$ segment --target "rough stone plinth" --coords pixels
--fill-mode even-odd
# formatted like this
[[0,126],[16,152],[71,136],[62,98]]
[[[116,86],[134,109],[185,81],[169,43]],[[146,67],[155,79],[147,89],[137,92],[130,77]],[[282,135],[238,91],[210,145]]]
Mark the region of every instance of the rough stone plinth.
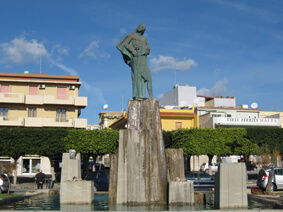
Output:
[[166,149],[165,152],[167,165],[167,169],[168,175],[167,174],[168,180],[168,181],[185,180],[184,165],[183,149]]
[[81,163],[80,154],[76,155],[75,159],[71,159],[69,153],[63,153],[62,160],[61,178],[60,189],[60,203],[63,204],[89,204],[93,203],[94,199],[94,195],[93,190],[94,185],[93,181],[87,181],[81,180]]
[[82,181],[69,181],[61,182],[60,187],[60,203],[63,204],[89,204],[93,203],[94,199],[94,193],[93,189],[94,185],[93,181],[86,181],[80,180]]
[[244,209],[248,207],[247,189],[246,176],[246,168],[245,163],[220,163],[218,170],[218,173],[216,173],[215,196],[215,204],[216,208],[223,209],[234,209],[238,208],[240,209]]
[[119,143],[118,175],[117,188],[116,204],[136,205],[144,205],[159,204],[163,205],[167,204],[167,173],[165,153],[163,137],[160,118],[158,102],[155,100],[144,99],[146,100],[130,100],[128,106],[128,129],[124,130],[120,130]]
[[110,157],[110,170],[109,183],[109,187],[108,202],[111,203],[116,203],[117,191],[117,186],[118,168],[118,154],[111,154]]
[[63,153],[62,160],[61,178],[61,182],[62,182],[66,181],[71,180],[75,177],[77,179],[81,179],[81,164],[80,153],[77,153],[76,155],[76,159],[70,159],[70,157],[69,153]]
[[170,181],[169,184],[169,198],[168,200],[169,206],[179,205],[177,206],[188,205],[192,205],[195,203],[194,198],[194,188],[193,181]]

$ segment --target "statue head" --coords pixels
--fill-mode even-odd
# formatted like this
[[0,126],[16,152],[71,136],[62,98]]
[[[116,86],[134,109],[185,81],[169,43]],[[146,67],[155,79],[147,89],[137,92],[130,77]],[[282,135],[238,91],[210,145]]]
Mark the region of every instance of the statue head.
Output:
[[146,26],[143,24],[139,24],[135,31],[135,32],[140,33],[143,35],[146,29]]

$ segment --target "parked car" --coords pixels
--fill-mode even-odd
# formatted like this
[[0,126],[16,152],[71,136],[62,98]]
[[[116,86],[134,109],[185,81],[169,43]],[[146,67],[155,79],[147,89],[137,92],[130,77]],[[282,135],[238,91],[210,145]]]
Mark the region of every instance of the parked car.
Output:
[[86,175],[85,180],[94,181],[94,192],[99,191],[108,191],[109,187],[109,170],[105,169],[106,170],[102,170],[91,172],[90,172]]
[[257,168],[256,164],[252,161],[247,161],[245,162],[247,170],[249,171],[253,171],[257,170]]
[[185,173],[185,177],[186,179],[194,182],[194,188],[208,188],[210,189],[215,187],[215,181],[214,177],[205,172],[193,171],[191,172],[187,172]]
[[[203,171],[208,172],[209,168],[209,163],[203,163],[200,167],[200,171]],[[213,172],[217,172],[218,170],[218,163],[211,163],[211,169]]]
[[9,182],[8,177],[4,174],[0,174],[0,192],[3,193],[7,193],[9,188]]
[[265,190],[267,186],[268,180],[269,175],[271,171],[275,172],[272,180],[272,185],[271,190],[274,191],[279,189],[283,189],[283,168],[273,168],[271,169],[261,169],[259,172],[257,180],[257,186],[260,188]]

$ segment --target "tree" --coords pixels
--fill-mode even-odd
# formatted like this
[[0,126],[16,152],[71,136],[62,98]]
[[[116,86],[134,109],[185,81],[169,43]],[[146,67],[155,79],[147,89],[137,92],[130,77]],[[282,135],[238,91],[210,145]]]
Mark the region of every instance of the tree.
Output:
[[[169,144],[168,147],[175,148],[182,148],[186,157],[190,160],[190,156],[195,155],[207,155],[209,159],[209,164],[211,164],[214,155],[224,156],[234,154],[243,154],[248,155],[254,153],[258,151],[257,145],[252,143],[251,141],[247,139],[247,133],[245,129],[235,128],[222,128],[212,129],[208,128],[204,129],[180,129],[172,132],[172,142],[169,132],[166,132],[165,138],[169,140],[169,143],[167,140],[165,143]],[[190,170],[190,163],[188,163],[188,170]]]
[[86,174],[88,167],[88,161],[90,156],[92,156],[95,163],[97,156],[102,155],[114,153],[116,152],[118,145],[119,136],[119,132],[114,130],[106,129],[100,130],[96,130],[72,129],[64,139],[65,143],[65,150],[74,149],[78,152],[82,154],[84,164],[83,169],[83,174]]
[[[29,146],[27,142],[26,141],[24,131],[20,129],[16,128],[0,128],[0,138],[1,136],[0,143],[0,153],[2,156],[6,156],[11,157],[14,159],[14,164],[16,167],[17,160],[23,155],[25,155],[29,148]],[[17,181],[17,173],[15,169],[14,173],[14,177],[13,182],[15,185]]]

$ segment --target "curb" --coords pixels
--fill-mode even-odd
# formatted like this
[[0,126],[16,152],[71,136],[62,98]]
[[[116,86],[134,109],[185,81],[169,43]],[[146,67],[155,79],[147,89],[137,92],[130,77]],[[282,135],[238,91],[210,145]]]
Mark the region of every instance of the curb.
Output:
[[33,196],[35,196],[40,194],[43,192],[35,192],[21,196],[11,197],[10,198],[2,199],[0,201],[0,205],[3,205],[19,201],[24,199],[29,198]]
[[273,197],[269,198],[268,196],[263,196],[248,194],[248,198],[250,199],[259,201],[271,204],[278,209],[283,209],[283,200],[278,198],[277,196],[277,198]]

